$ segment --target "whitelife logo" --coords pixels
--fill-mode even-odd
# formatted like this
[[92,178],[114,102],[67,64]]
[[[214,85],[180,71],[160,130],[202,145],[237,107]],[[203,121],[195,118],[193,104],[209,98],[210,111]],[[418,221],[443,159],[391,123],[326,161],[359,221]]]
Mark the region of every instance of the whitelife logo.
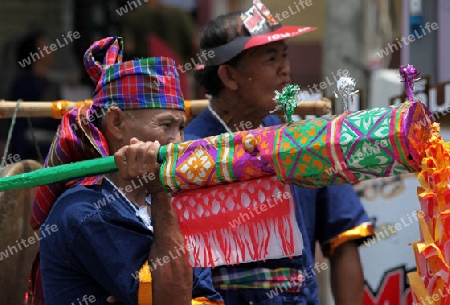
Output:
[[[378,58],[384,58],[382,57],[387,56],[395,51],[397,51],[403,47],[403,45],[408,45],[413,42],[421,38],[422,38],[428,34],[433,30],[434,31],[438,29],[439,27],[437,23],[435,22],[432,23],[428,22],[425,25],[425,29],[421,26],[421,31],[423,35],[419,35],[421,34],[416,30],[415,29],[414,34],[411,34],[407,37],[402,37],[400,42],[398,38],[397,37],[397,42],[393,44],[388,42],[388,46],[380,51],[381,52],[377,52]],[[425,31],[426,28],[427,31]]]
[[49,46],[44,46],[42,50],[39,46],[37,52],[38,53],[32,52],[30,52],[30,56],[18,62],[21,67],[24,68],[28,66],[44,57],[59,49],[69,44],[69,43],[74,41],[74,39],[78,39],[81,37],[79,32],[77,31],[74,32],[70,31],[65,35],[61,35],[64,42],[63,44],[58,37],[56,40],[56,43],[53,43]]
[[21,241],[16,240],[16,246],[13,246],[9,245],[5,251],[1,251],[0,254],[0,261],[2,261],[24,249],[48,236],[49,236],[53,233],[57,232],[58,230],[57,226],[54,224],[50,226],[48,224],[43,227],[42,227],[40,231],[41,235],[39,236],[37,231],[34,232],[34,236],[31,236],[26,239],[21,238]]

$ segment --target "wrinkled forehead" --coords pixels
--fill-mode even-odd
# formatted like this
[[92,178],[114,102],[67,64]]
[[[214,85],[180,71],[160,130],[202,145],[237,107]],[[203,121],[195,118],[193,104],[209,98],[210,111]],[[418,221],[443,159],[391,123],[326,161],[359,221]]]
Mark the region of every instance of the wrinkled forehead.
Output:
[[159,120],[168,120],[182,123],[186,121],[186,116],[184,111],[173,109],[161,109],[145,109],[127,110],[126,112],[136,119],[142,119],[146,120],[150,119]]

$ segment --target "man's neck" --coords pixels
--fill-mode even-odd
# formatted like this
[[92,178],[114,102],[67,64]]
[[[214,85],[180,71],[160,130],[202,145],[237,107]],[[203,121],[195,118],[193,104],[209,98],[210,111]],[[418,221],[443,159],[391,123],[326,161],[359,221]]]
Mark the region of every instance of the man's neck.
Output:
[[110,173],[105,176],[118,188],[122,191],[127,198],[129,200],[133,203],[139,206],[146,206],[147,204],[146,199],[147,195],[147,191],[145,187],[144,182],[139,179],[135,179],[131,181],[126,181],[121,178],[119,173]]
[[211,103],[211,107],[214,113],[211,115],[215,116],[217,115],[226,125],[229,129],[233,132],[248,130],[259,128],[262,123],[264,118],[268,114],[263,114],[258,111],[258,109],[251,108],[244,102],[240,102],[235,99],[224,96],[219,97],[213,97],[210,102]]

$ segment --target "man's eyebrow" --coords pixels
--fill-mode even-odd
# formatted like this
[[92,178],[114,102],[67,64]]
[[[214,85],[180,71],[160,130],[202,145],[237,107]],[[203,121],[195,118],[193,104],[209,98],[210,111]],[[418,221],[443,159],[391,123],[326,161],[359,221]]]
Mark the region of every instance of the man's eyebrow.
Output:
[[169,114],[163,114],[157,117],[158,120],[170,120],[172,121],[185,123],[186,122],[186,118],[185,116],[177,117],[175,115]]

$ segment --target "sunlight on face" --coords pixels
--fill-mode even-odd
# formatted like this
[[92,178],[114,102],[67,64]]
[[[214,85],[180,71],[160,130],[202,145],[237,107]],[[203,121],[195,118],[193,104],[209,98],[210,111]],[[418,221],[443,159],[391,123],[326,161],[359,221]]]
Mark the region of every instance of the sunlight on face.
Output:
[[184,140],[184,130],[186,123],[186,117],[182,111],[169,109],[141,109],[137,110],[132,110],[124,112],[129,116],[129,134],[137,138],[142,141],[153,141],[158,140],[163,145],[170,143],[177,143]]

